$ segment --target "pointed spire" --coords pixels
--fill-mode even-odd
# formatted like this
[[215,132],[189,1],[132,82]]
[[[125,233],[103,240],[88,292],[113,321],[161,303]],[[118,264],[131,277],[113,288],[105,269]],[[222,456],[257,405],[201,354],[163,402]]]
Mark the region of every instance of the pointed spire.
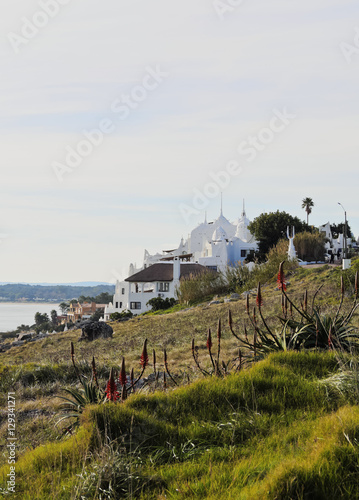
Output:
[[205,216],[204,223],[207,224],[207,211],[205,211]]
[[245,207],[245,201],[243,198],[243,204],[242,217],[245,217],[246,216]]

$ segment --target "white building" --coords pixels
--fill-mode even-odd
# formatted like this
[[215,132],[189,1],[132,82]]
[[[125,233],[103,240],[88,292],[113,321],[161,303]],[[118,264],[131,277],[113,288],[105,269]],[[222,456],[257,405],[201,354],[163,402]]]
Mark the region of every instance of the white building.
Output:
[[[338,249],[343,257],[344,241],[344,234],[340,233],[337,238],[334,238],[332,234],[329,221],[325,224],[318,227],[320,232],[324,233],[328,241],[325,243],[326,253],[332,253],[336,255],[338,254]],[[347,238],[347,247],[349,248],[353,246],[353,242],[351,238]]]
[[156,297],[169,298],[176,297],[176,289],[178,286],[181,278],[189,277],[200,273],[206,271],[205,267],[193,262],[183,262],[182,257],[176,256],[170,261],[159,262],[145,268],[129,277],[123,282],[117,282],[113,302],[108,305],[105,310],[104,321],[110,320],[110,314],[129,310],[135,314],[139,314],[151,309],[146,303],[151,299]]
[[223,216],[222,208],[218,218],[212,222],[205,221],[194,228],[185,242],[182,238],[178,247],[151,255],[145,249],[143,265],[139,270],[134,264],[130,264],[128,278],[121,282],[117,281],[113,301],[105,309],[104,319],[108,321],[111,313],[129,310],[137,315],[150,309],[146,304],[151,298],[159,296],[166,298],[175,297],[175,290],[179,282],[180,277],[188,276],[208,268],[215,270],[224,270],[227,265],[234,265],[245,260],[249,254],[254,253],[258,248],[257,243],[248,229],[249,220],[246,216],[244,205],[241,216],[232,223]]

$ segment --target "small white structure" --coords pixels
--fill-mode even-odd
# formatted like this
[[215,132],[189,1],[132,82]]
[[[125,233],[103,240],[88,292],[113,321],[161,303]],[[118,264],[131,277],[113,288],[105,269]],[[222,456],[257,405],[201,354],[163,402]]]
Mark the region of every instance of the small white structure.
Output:
[[288,253],[288,257],[291,261],[292,260],[297,258],[297,256],[294,244],[295,233],[295,229],[293,225],[292,227],[292,236],[290,236],[289,229],[289,227],[287,227],[287,235],[289,242]]

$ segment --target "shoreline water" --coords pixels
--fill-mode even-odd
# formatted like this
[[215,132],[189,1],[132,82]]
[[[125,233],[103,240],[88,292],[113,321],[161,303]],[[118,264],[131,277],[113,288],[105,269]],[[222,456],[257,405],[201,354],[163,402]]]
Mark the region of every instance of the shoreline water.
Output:
[[59,309],[59,303],[47,302],[0,302],[0,332],[3,333],[16,330],[22,324],[31,326],[35,323],[34,318],[36,312],[46,313],[50,316],[51,310],[56,310],[58,315],[62,314]]

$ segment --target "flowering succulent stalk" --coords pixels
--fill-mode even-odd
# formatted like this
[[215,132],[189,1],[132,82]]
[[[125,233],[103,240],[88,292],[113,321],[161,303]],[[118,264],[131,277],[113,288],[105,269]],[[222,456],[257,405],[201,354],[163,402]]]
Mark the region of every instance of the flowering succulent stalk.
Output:
[[256,304],[259,310],[260,310],[261,306],[263,305],[263,301],[261,291],[261,286],[260,281],[258,284],[256,300]]
[[221,321],[219,318],[218,322],[217,335],[218,344],[217,355],[217,366],[219,366],[219,361],[221,345]]
[[191,348],[192,352],[192,355],[195,362],[195,363],[200,371],[205,375],[209,375],[209,373],[203,369],[201,367],[199,363],[198,356],[198,351],[195,347],[195,342],[193,338],[192,340]]
[[80,374],[77,366],[75,362],[74,350],[74,346],[72,340],[71,343],[71,357],[72,363],[74,367],[76,374],[80,382],[81,384],[82,382],[81,376]]
[[140,364],[142,368],[142,370],[138,378],[136,379],[135,384],[140,380],[145,370],[149,363],[149,360],[147,350],[147,339],[145,339],[142,352],[140,359]]
[[207,340],[206,344],[207,348],[211,354],[212,342],[211,330],[209,327],[208,331]]
[[209,354],[214,371],[215,369],[215,365],[212,354],[211,350],[212,348],[212,341],[211,330],[209,327],[208,332],[208,333],[206,345],[209,352]]
[[249,316],[249,294],[247,294],[246,297],[246,311]]
[[168,375],[171,379],[175,385],[179,385],[177,383],[172,376],[169,370],[168,366],[167,353],[165,348],[164,351],[164,363],[165,369]]
[[132,367],[130,374],[130,379],[132,391],[135,392],[134,377],[134,370]]
[[121,401],[125,401],[127,398],[127,390],[126,385],[124,385],[122,386],[121,397]]
[[242,368],[242,353],[240,347],[239,349],[239,353],[238,351],[239,357],[238,355],[239,359],[239,365],[238,369],[241,370]]
[[234,332],[233,325],[232,314],[230,308],[228,311],[228,324],[231,332],[239,341],[240,339],[236,333]]
[[110,374],[105,393],[108,400],[113,401],[115,402],[119,397],[119,393],[117,390],[117,388],[114,377],[114,372],[112,367],[110,373]]
[[154,373],[156,376],[156,353],[154,348],[153,350],[153,365]]
[[123,356],[122,360],[121,369],[119,377],[119,381],[122,387],[125,386],[126,386],[127,380],[125,365],[125,359]]
[[277,285],[280,290],[286,291],[286,285],[284,273],[283,268],[284,261],[282,261],[279,266],[279,270],[277,278]]
[[149,362],[149,360],[147,350],[147,339],[145,339],[141,356],[140,361],[140,365],[142,366],[143,370],[148,366]]
[[92,367],[93,379],[95,383],[97,388],[99,388],[99,386],[96,367],[95,360],[95,359],[93,356],[92,363]]

